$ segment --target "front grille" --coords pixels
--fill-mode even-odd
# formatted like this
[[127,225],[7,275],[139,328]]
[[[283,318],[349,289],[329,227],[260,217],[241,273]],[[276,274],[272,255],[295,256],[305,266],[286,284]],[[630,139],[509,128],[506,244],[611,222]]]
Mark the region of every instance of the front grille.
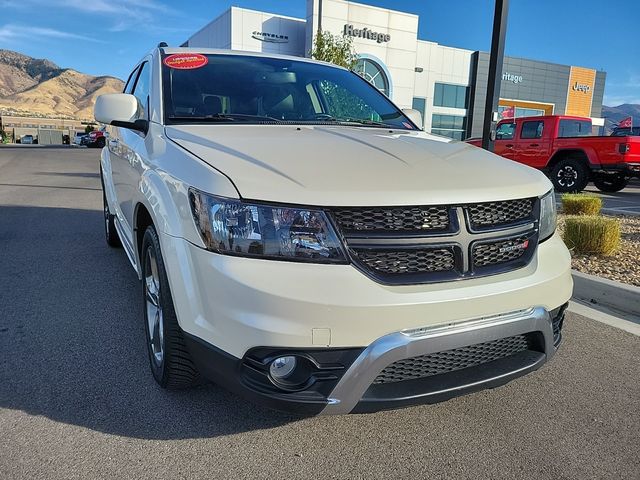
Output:
[[453,248],[419,248],[420,249],[386,250],[358,249],[353,249],[352,252],[360,262],[370,269],[377,272],[394,275],[452,271],[455,267],[455,257]]
[[375,378],[373,384],[384,384],[428,377],[460,370],[480,365],[512,355],[529,349],[529,343],[526,335],[518,335],[478,344],[435,353],[397,361],[389,365]]
[[503,273],[525,266],[533,257],[537,244],[537,218],[539,214],[539,203],[535,197],[525,199],[462,205],[394,207],[338,207],[331,209],[332,216],[346,242],[351,260],[361,271],[380,283],[389,284],[416,284],[440,282]]
[[365,207],[349,208],[337,208],[333,210],[337,223],[345,234],[356,232],[435,232],[448,230],[450,226],[449,207],[443,206],[424,206],[422,207],[394,207],[372,208]]
[[534,199],[520,199],[516,200],[497,202],[483,203],[475,205],[470,205],[466,207],[468,214],[471,227],[476,230],[486,228],[499,227],[504,225],[534,220],[533,213]]
[[488,243],[475,244],[472,250],[473,265],[476,267],[483,267],[500,264],[518,259],[525,254],[529,245],[529,239],[525,236]]

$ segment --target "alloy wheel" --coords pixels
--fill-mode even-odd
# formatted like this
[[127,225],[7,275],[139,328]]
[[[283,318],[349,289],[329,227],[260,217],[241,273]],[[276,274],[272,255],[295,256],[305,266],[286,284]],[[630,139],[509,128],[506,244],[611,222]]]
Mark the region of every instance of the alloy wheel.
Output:
[[578,177],[578,173],[571,165],[567,165],[560,169],[557,173],[557,178],[558,184],[564,187],[569,188],[575,185]]
[[155,254],[152,248],[148,248],[146,253],[145,262],[145,294],[146,312],[149,346],[150,352],[157,367],[161,367],[164,360],[164,335],[163,314],[162,307],[160,303],[160,280],[157,262]]

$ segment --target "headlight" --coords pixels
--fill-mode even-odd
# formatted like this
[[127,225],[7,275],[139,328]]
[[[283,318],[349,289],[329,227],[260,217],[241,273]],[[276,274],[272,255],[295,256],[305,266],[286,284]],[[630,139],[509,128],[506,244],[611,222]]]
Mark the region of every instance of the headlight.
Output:
[[190,188],[190,201],[195,223],[205,244],[208,249],[219,253],[286,260],[297,260],[321,263],[346,263],[346,258],[340,241],[325,213],[318,210],[247,203],[237,200],[216,197]]
[[540,243],[552,236],[556,229],[557,217],[556,203],[555,200],[554,191],[553,189],[541,198],[540,207],[539,239]]

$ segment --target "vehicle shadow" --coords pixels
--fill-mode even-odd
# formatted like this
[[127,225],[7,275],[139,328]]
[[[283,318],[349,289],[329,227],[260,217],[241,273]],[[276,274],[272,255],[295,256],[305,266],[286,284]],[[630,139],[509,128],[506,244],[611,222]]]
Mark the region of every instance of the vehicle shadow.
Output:
[[302,418],[260,408],[216,386],[206,385],[183,391],[165,391],[156,385],[150,374],[143,330],[140,285],[122,250],[109,248],[103,238],[102,212],[76,209],[6,206],[0,206],[0,407],[44,416],[54,420],[120,436],[151,439],[207,438],[282,425]]

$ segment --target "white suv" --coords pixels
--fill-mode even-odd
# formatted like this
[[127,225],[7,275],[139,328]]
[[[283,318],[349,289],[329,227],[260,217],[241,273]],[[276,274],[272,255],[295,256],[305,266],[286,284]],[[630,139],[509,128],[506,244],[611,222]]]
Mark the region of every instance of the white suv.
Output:
[[496,386],[536,369],[552,357],[559,343],[564,311],[572,292],[569,253],[555,230],[556,216],[552,186],[543,174],[475,147],[424,133],[417,111],[402,111],[370,84],[349,70],[301,58],[201,49],[159,47],[143,58],[130,75],[123,93],[98,97],[95,119],[108,125],[108,140],[101,157],[106,238],[110,246],[122,245],[141,281],[151,371],[162,387],[184,387],[204,377],[270,407],[304,414],[362,412],[444,400],[466,392]]

